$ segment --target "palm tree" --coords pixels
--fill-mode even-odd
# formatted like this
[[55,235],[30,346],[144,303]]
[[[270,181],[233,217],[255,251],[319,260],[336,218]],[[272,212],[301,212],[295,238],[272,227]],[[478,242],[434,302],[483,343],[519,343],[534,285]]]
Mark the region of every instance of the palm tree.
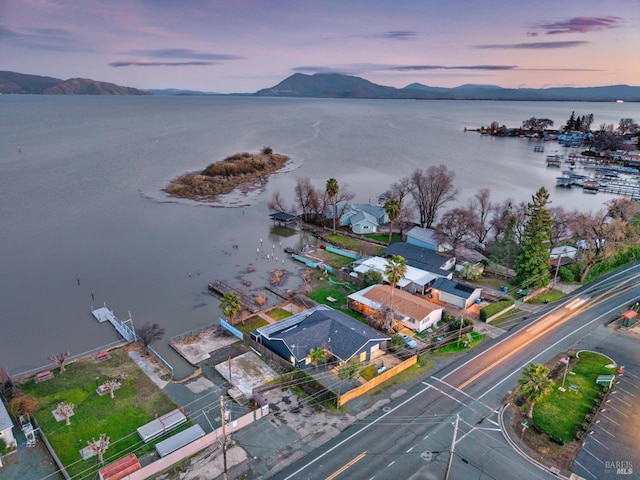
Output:
[[529,409],[527,415],[528,418],[532,418],[534,405],[539,400],[551,392],[554,382],[549,377],[550,370],[542,364],[532,364],[523,369],[523,373],[519,381],[519,389],[522,394],[529,404]]
[[224,314],[229,317],[231,325],[232,324],[236,315],[242,311],[242,302],[240,297],[237,292],[228,292],[223,295],[220,304],[220,306]]
[[400,215],[402,208],[400,202],[395,198],[391,198],[384,203],[384,208],[390,221],[389,238],[389,245],[391,241],[393,229],[393,223],[396,218]]
[[385,270],[386,277],[391,286],[389,306],[386,323],[387,330],[391,329],[393,318],[393,296],[396,285],[406,276],[407,270],[407,264],[405,258],[399,255],[394,255],[389,259],[387,260],[387,264]]
[[334,178],[329,178],[326,183],[326,192],[333,206],[333,233],[336,234],[336,218],[337,214],[336,203],[336,199],[339,192],[339,186],[337,180]]
[[319,347],[318,348],[312,349],[309,352],[309,356],[311,363],[315,366],[313,367],[317,369],[318,363],[327,361],[327,356],[326,352],[323,348]]

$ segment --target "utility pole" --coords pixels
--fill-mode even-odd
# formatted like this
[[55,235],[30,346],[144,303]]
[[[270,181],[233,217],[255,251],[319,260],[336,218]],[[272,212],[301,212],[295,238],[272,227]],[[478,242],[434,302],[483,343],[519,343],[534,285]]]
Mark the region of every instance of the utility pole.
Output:
[[448,462],[445,476],[445,480],[449,480],[450,471],[452,464],[457,434],[459,422],[459,414],[456,414],[456,417],[453,437],[450,450],[450,454]]
[[222,424],[221,429],[222,427],[222,443],[223,459],[224,479],[228,480],[227,462],[226,449],[226,427],[225,422],[226,414],[225,409],[224,398],[221,394],[220,399],[220,404]]

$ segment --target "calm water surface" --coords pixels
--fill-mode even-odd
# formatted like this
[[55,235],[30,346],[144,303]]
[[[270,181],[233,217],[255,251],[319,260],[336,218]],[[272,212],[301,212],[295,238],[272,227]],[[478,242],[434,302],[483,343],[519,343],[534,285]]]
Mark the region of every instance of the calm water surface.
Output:
[[[15,373],[47,363],[47,356],[66,349],[76,354],[118,339],[111,326],[98,324],[90,315],[91,307],[106,304],[124,319],[130,310],[136,323],[159,322],[167,331],[158,349],[175,367],[179,377],[190,370],[167,345],[168,337],[212,322],[220,315],[217,300],[207,294],[206,283],[218,278],[251,292],[262,287],[276,265],[289,271],[287,286],[298,285],[298,266],[289,261],[280,249],[310,242],[299,234],[273,229],[266,204],[272,193],[279,190],[292,203],[296,178],[307,176],[321,189],[331,175],[356,194],[356,202],[372,201],[393,182],[418,168],[443,163],[455,171],[460,203],[482,188],[490,188],[493,200],[527,200],[543,184],[551,191],[553,204],[595,211],[610,197],[554,188],[558,170],[546,168],[543,154],[533,152],[533,143],[523,139],[494,139],[463,131],[496,121],[512,127],[533,116],[553,118],[556,127],[563,125],[573,110],[579,115],[594,113],[595,124],[616,123],[624,117],[640,120],[640,105],[549,102],[396,101],[241,98],[2,96],[0,104],[0,363]],[[238,151],[259,151],[264,145],[291,156],[294,165],[270,179],[263,193],[228,198],[235,208],[215,208],[167,198],[161,190],[173,176],[195,170]],[[547,153],[562,149],[554,143],[546,145]],[[243,279],[252,284],[242,288]]]

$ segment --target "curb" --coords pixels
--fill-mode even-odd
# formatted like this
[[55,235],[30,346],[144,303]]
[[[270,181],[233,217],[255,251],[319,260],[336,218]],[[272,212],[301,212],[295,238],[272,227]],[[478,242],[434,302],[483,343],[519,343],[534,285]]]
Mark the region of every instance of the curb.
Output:
[[498,416],[500,427],[504,437],[512,448],[521,456],[531,463],[539,468],[548,472],[564,480],[570,480],[569,477],[560,474],[553,471],[548,467],[536,460],[531,457],[521,449],[518,445],[508,434],[504,424],[504,413],[507,408],[511,407],[511,403],[505,403],[501,408]]

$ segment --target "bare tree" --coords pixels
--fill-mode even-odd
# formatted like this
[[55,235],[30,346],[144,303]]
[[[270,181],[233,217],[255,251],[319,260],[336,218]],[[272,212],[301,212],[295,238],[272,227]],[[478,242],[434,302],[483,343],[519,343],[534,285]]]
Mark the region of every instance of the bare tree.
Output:
[[109,446],[110,441],[110,437],[106,436],[106,434],[100,434],[99,440],[97,442],[93,437],[92,440],[87,442],[89,447],[93,453],[97,454],[98,458],[98,462],[100,465],[104,465],[104,454]]
[[453,187],[453,180],[456,174],[445,166],[441,165],[428,167],[426,171],[418,169],[410,175],[412,191],[411,192],[420,216],[420,223],[423,228],[431,228],[435,220],[439,209],[445,204],[453,200],[457,194],[457,190]]
[[619,122],[618,128],[618,132],[623,136],[628,134],[637,132],[639,126],[630,118],[622,118]]
[[577,212],[568,212],[561,206],[549,208],[552,223],[551,228],[551,248],[558,246],[563,242],[570,240],[573,236],[573,231],[571,226],[574,218]]
[[484,243],[492,227],[490,220],[490,216],[496,207],[490,202],[490,190],[486,188],[481,188],[474,196],[471,200],[469,206],[470,210],[475,214],[477,221],[475,233],[477,241],[480,243]]
[[148,349],[149,345],[162,339],[165,332],[164,328],[160,327],[158,323],[153,323],[147,322],[140,327],[136,329],[136,335],[139,341],[142,345],[144,349],[145,354],[149,353]]
[[478,231],[478,221],[476,216],[472,210],[467,208],[455,208],[444,213],[440,222],[434,228],[434,235],[438,243],[449,246],[454,256],[459,246],[463,244],[472,237],[474,231]]
[[67,351],[56,354],[54,354],[48,357],[48,358],[51,362],[57,364],[55,365],[59,367],[60,374],[62,374],[65,370],[66,361],[70,355],[70,353],[67,349]]
[[308,221],[310,216],[320,210],[321,204],[321,198],[317,189],[313,186],[308,176],[303,178],[298,178],[296,183],[295,192],[295,196],[297,205],[300,209],[303,220]]
[[295,211],[295,208],[289,207],[286,206],[286,201],[280,192],[276,190],[272,196],[268,203],[268,208],[275,211],[282,212],[291,213]]
[[2,366],[0,366],[0,395],[6,395],[7,392],[11,385],[11,379],[8,371],[6,367]]
[[115,398],[114,393],[115,390],[119,388],[121,384],[120,383],[117,379],[110,379],[103,383],[103,386],[104,390],[110,394],[110,398],[113,399]]
[[64,418],[66,425],[70,425],[70,418],[73,414],[75,405],[71,403],[60,402],[56,409],[56,414]]

